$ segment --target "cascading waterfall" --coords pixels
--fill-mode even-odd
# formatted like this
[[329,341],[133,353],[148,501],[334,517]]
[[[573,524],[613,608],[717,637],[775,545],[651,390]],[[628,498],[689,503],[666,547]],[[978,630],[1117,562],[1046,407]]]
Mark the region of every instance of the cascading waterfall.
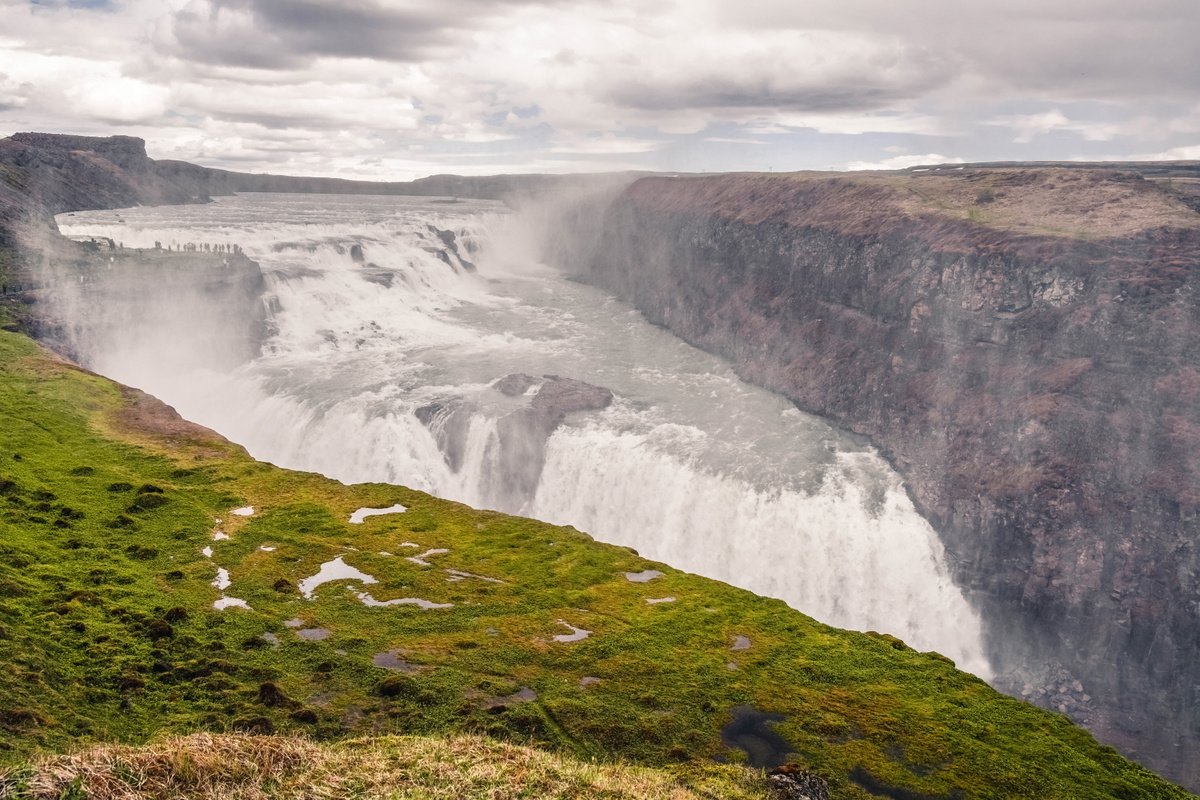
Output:
[[[987,677],[978,616],[949,578],[941,543],[911,504],[897,475],[870,447],[771,394],[741,382],[722,361],[685,345],[615,300],[507,252],[501,233],[519,222],[496,204],[472,201],[452,204],[414,198],[245,195],[202,206],[173,206],[80,214],[59,218],[67,235],[110,237],[129,246],[238,245],[263,268],[269,314],[261,354],[229,370],[187,354],[197,341],[222,341],[205,334],[202,314],[190,316],[191,333],[163,335],[164,315],[119,314],[122,336],[105,335],[103,317],[75,325],[73,347],[90,367],[161,397],[185,415],[242,444],[257,458],[351,482],[397,482],[464,502],[576,526],[605,541],[632,546],[648,557],[772,596],[833,625],[890,632],[919,648],[939,650],[967,669]],[[126,298],[129,304],[194,310],[205,297],[147,287]],[[81,298],[64,291],[61,313],[70,316]]]

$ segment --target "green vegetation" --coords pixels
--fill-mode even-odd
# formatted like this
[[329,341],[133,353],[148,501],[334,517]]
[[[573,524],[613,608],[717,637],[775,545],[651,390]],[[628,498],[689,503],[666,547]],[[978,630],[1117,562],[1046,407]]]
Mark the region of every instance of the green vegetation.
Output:
[[[13,766],[6,779],[9,796],[18,796],[38,768],[22,764],[38,753],[93,742],[143,743],[156,734],[205,731],[301,734],[320,742],[370,734],[433,734],[420,747],[447,747],[445,734],[466,732],[533,745],[573,759],[622,760],[663,768],[688,787],[712,778],[711,758],[740,759],[721,743],[720,730],[739,704],[787,716],[775,729],[792,744],[797,762],[827,779],[834,798],[868,798],[863,783],[906,797],[1052,797],[1181,798],[1189,795],[1126,760],[1065,719],[1001,695],[936,654],[919,654],[892,637],[830,629],[774,601],[649,562],[626,549],[598,544],[576,530],[477,510],[396,486],[348,485],[255,462],[236,446],[174,418],[154,401],[52,358],[21,335],[0,332],[0,677],[0,759]],[[326,582],[306,600],[299,585],[337,556],[378,582]],[[228,594],[251,607],[215,610],[217,568],[229,572]],[[452,606],[426,610],[414,605],[367,607],[358,592],[380,600],[415,598]],[[399,504],[409,511],[349,523],[352,511]],[[629,582],[622,573],[654,568],[665,574],[647,583]],[[386,740],[374,749],[398,754],[418,740]],[[570,630],[558,621],[592,632],[579,642],[554,641]],[[348,743],[321,756],[327,765],[358,751]],[[738,635],[751,640],[748,650],[731,649]],[[230,512],[253,505],[250,517]]]

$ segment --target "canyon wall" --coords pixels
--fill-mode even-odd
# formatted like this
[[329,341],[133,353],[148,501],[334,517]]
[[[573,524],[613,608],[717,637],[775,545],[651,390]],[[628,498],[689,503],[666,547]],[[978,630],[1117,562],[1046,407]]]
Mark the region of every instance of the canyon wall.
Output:
[[617,195],[574,206],[556,219],[546,257],[636,305],[647,317],[691,342],[729,358],[743,376],[871,438],[905,476],[914,499],[945,541],[959,582],[983,610],[999,688],[1071,716],[1103,740],[1194,789],[1200,782],[1200,358],[1200,216],[1164,188],[1135,174],[1104,169],[993,169],[836,177],[752,175],[641,179]]

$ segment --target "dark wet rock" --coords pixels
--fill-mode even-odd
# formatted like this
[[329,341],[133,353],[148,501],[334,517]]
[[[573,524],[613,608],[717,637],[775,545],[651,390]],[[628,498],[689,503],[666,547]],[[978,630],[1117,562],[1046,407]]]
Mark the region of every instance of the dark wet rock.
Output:
[[[490,502],[501,508],[518,508],[534,494],[544,464],[545,444],[553,432],[570,414],[606,408],[613,400],[612,391],[577,380],[551,375],[538,378],[521,373],[512,373],[499,379],[491,386],[504,397],[525,400],[515,409],[510,403],[491,413],[501,413],[496,423],[499,450],[496,454],[498,466],[484,490]],[[476,414],[489,414],[486,398],[478,401],[461,398],[448,398],[430,403],[415,410],[415,415],[434,435],[448,465],[456,471],[462,468],[471,420]],[[538,390],[526,400],[524,395],[535,386]]]
[[451,399],[431,403],[416,409],[414,413],[417,417],[434,435],[447,463],[453,470],[458,471],[462,467],[470,421],[476,411],[475,407],[460,399]]
[[437,249],[431,251],[441,260],[454,268],[460,267],[468,272],[475,272],[477,268],[472,262],[466,259],[460,249],[457,234],[453,231],[439,229],[432,225],[428,225],[429,230],[443,243],[445,249]]
[[361,264],[365,262],[365,257],[363,248],[361,244],[355,243],[350,248],[350,258],[356,263]]
[[531,404],[541,423],[552,428],[561,423],[568,414],[581,411],[600,410],[608,407],[613,399],[613,393],[607,389],[573,379],[552,375],[546,375]]
[[528,389],[539,383],[539,379],[524,373],[511,373],[495,381],[491,386],[506,396],[511,397],[517,397],[525,394]]
[[732,720],[720,729],[722,741],[728,747],[740,749],[746,753],[748,765],[755,768],[777,768],[784,763],[792,750],[792,746],[772,727],[787,718],[781,714],[762,712],[748,705],[739,705],[732,709]]
[[781,800],[829,800],[829,792],[827,782],[815,774],[791,764],[785,764],[770,771],[768,777],[774,795]]
[[500,465],[509,497],[519,502],[532,497],[539,481],[545,458],[545,444],[555,429],[572,413],[605,409],[612,401],[613,395],[610,390],[570,378],[546,375],[528,405],[513,411],[498,420],[497,431],[501,442]]

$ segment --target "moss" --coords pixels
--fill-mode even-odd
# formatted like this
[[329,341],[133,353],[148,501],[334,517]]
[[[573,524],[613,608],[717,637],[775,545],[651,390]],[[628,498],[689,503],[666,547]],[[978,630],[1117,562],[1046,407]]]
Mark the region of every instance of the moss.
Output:
[[[157,734],[199,730],[298,731],[333,740],[369,731],[418,733],[483,732],[586,758],[627,760],[651,765],[702,764],[714,757],[737,759],[719,737],[735,706],[746,704],[786,717],[775,729],[793,745],[796,760],[828,780],[834,798],[869,797],[854,775],[867,776],[898,796],[1186,797],[1183,793],[1103,747],[1067,720],[998,694],[936,654],[919,654],[893,637],[845,632],[824,626],[777,602],[646,561],[626,549],[599,544],[575,530],[473,509],[393,485],[350,485],[260,464],[225,442],[135,427],[125,410],[137,400],[105,380],[44,357],[27,338],[0,332],[0,453],[22,453],[1,463],[0,482],[5,535],[0,547],[0,698],[0,761],[16,763],[36,753],[97,741],[142,742]],[[361,584],[334,581],[306,600],[295,586],[338,556],[379,580],[368,588],[376,599],[419,597],[449,608],[365,607],[355,595]],[[404,540],[450,551],[425,568],[391,555]],[[651,590],[679,598],[674,604],[646,605],[647,588],[623,580],[624,571],[662,570]],[[252,608],[215,611],[217,567],[229,570],[228,593]],[[397,504],[411,510],[349,526],[353,509]],[[732,630],[754,641],[733,672],[725,667]],[[553,641],[563,619],[594,633],[570,645]],[[290,621],[330,633],[316,642],[300,638]],[[503,581],[447,580],[447,567]],[[383,653],[397,654],[403,673],[375,665]],[[488,706],[527,687],[537,698]],[[68,532],[35,520],[42,514],[71,524]],[[248,518],[228,514],[246,504],[257,510]],[[217,518],[228,540],[213,540]]]

